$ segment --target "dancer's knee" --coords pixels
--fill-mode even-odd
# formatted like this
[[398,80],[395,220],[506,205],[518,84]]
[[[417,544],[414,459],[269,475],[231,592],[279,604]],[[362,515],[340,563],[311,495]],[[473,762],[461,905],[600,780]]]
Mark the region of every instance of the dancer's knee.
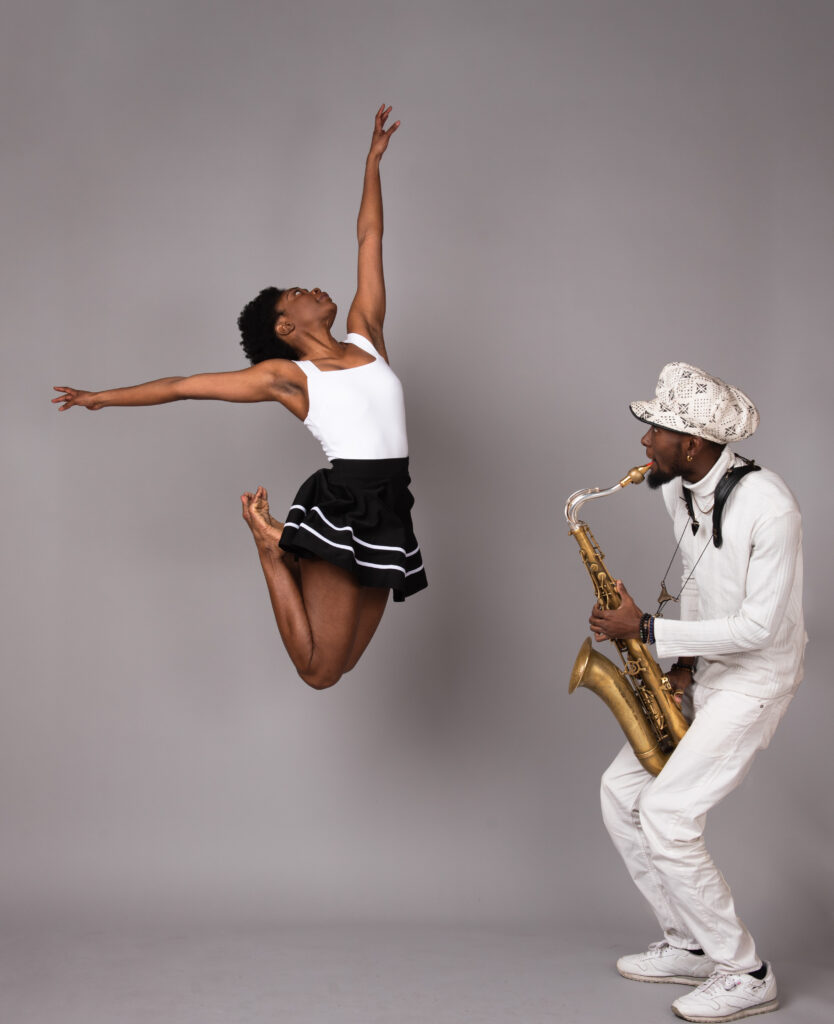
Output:
[[313,670],[299,670],[298,674],[305,683],[312,688],[318,690],[322,690],[327,689],[335,685],[340,679],[343,673],[341,671],[322,669],[315,669]]

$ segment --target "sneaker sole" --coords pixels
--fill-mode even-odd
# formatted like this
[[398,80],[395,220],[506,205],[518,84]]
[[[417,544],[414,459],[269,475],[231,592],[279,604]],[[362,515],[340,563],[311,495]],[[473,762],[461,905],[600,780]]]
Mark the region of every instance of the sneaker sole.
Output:
[[701,977],[686,976],[682,975],[664,976],[658,976],[642,975],[626,971],[617,967],[618,973],[623,977],[629,980],[647,983],[670,983],[690,986],[695,987],[699,986],[707,980],[709,976]]
[[723,1024],[748,1017],[773,1011],[779,1008],[779,998],[726,1015],[720,1016],[687,1015],[672,1006],[673,1012],[680,1018],[698,1024]]

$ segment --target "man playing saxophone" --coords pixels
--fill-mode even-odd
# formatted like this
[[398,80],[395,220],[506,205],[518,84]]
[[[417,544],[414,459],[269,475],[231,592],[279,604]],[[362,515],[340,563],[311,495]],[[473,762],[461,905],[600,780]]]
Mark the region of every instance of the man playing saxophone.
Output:
[[[759,957],[752,937],[737,915],[731,892],[706,849],[703,836],[706,813],[740,784],[758,751],[767,746],[802,677],[805,636],[802,609],[801,516],[795,500],[785,483],[774,473],[738,457],[727,445],[751,436],[758,424],[758,410],[742,391],[686,363],[670,363],[661,372],[654,399],[630,403],[631,412],[649,427],[641,440],[653,465],[647,479],[650,487],[660,489],[673,523],[681,559],[680,622],[642,612],[620,582],[621,606],[606,611],[596,604],[589,619],[596,639],[639,639],[655,647],[657,659],[676,659],[668,674],[675,693],[690,692],[694,713],[693,722],[656,778],[641,767],[628,743],[602,777],[601,796],[604,822],[634,881],[652,907],[664,936],[644,953],[622,957],[616,965],[623,977],[646,982],[669,982],[695,987],[672,1004],[673,1011],[686,1021],[727,1022],[778,1008],[773,968]],[[669,597],[664,580],[661,599]]]

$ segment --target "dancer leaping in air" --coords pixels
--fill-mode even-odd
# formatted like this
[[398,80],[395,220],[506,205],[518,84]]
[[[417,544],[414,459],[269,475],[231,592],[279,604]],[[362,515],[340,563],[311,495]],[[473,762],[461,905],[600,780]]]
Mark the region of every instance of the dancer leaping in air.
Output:
[[385,128],[391,109],[383,104],[376,113],[358,218],[358,286],[347,317],[347,338],[340,342],[330,333],[338,307],[320,287],[266,288],[245,306],[238,319],[242,347],[252,366],[238,371],[164,378],[135,386],[95,392],[57,386],[60,412],[78,406],[94,411],[110,406],[146,406],[186,399],[210,399],[233,402],[278,402],[303,421],[321,444],[332,466],[314,473],[299,490],[283,524],[271,517],[265,488],[241,495],[243,517],[253,533],[280,636],[300,677],[316,690],[330,687],[355,666],[370,641],[384,613],[390,589],[397,602],[427,586],[420,550],[412,529],[405,416],[401,382],[389,367],[383,331],[386,304],[382,257],[383,213],[379,165],[399,121]]

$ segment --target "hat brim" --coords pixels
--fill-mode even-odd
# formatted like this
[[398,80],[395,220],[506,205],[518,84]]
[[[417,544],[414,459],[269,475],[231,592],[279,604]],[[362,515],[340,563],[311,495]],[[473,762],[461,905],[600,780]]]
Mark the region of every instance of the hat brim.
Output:
[[651,400],[647,402],[639,401],[630,403],[629,410],[636,419],[648,425],[653,426],[675,433],[690,436],[702,436],[690,430],[681,429],[682,421],[672,413],[661,411],[659,402]]

